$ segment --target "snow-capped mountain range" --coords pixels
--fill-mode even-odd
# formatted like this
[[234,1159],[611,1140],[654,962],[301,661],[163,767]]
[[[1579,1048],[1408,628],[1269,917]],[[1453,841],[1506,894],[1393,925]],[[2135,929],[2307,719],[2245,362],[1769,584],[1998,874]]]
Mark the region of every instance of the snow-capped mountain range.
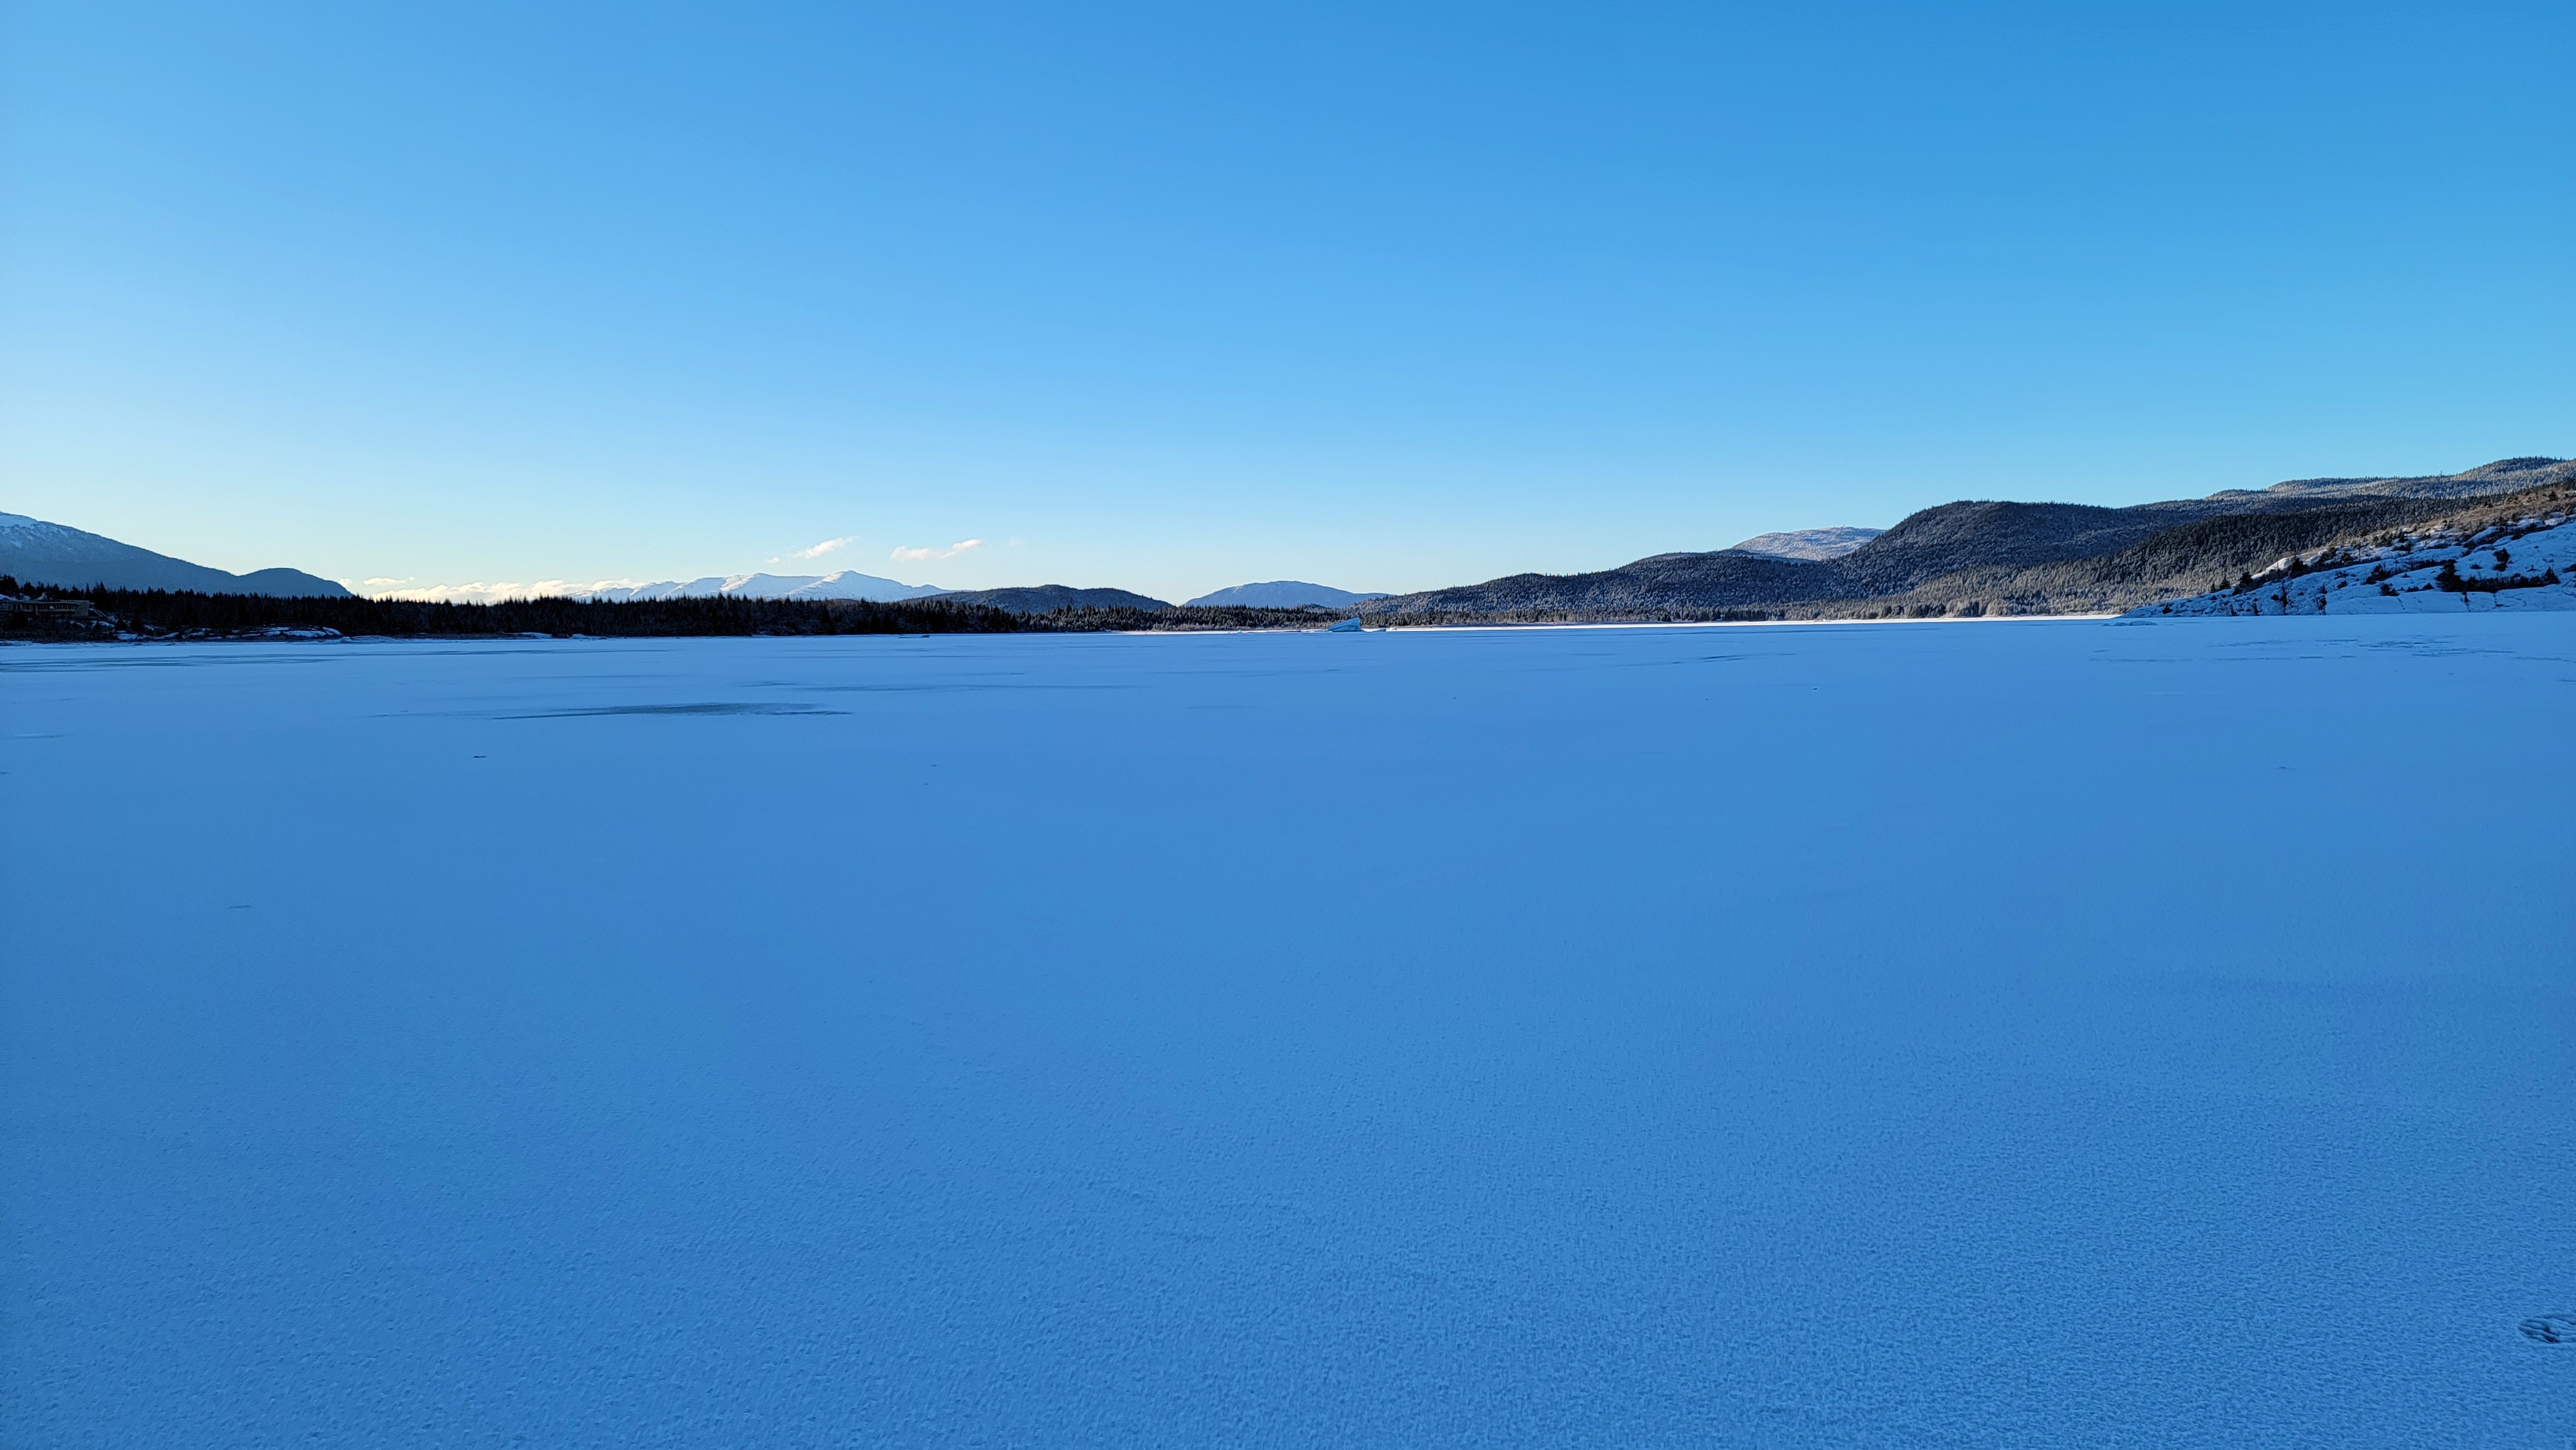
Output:
[[754,598],[852,599],[884,602],[946,593],[936,585],[911,585],[850,569],[810,576],[757,573],[635,585],[604,583],[573,593],[572,597],[618,602],[727,595]]
[[761,572],[642,583],[624,580],[599,581],[585,586],[560,579],[525,583],[476,583],[425,588],[394,588],[370,592],[381,598],[428,600],[461,603],[490,603],[508,599],[553,597],[614,602],[645,601],[727,595],[748,598],[852,599],[882,602],[923,597],[948,592],[935,585],[910,585],[851,569],[820,575],[780,575]]

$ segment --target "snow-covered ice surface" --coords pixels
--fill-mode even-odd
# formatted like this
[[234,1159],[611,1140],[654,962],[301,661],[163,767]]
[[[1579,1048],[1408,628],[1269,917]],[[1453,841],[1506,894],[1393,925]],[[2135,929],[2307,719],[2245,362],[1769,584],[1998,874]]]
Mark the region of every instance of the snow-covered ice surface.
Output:
[[2481,616],[1213,636],[21,647],[0,652],[7,832],[0,1114],[0,1442],[11,1446],[1746,1445],[2565,1447],[2576,1434],[2576,1351],[2517,1329],[2576,1309],[2575,616]]

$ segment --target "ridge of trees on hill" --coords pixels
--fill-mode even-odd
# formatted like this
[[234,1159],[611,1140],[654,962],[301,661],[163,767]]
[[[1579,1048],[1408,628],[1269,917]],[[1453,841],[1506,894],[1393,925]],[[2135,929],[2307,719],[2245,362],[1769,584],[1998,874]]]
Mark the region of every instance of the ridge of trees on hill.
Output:
[[2399,534],[2444,531],[2463,534],[2576,508],[2576,484],[2560,481],[2508,494],[2467,499],[2377,498],[2345,499],[2308,508],[2223,515],[2181,524],[2114,553],[2017,570],[1964,570],[1939,578],[1893,599],[1869,603],[1961,609],[1973,603],[1989,614],[2053,614],[2121,611],[2228,587],[2290,559],[2289,577],[2308,571],[2299,556],[2395,543]]
[[[2174,522],[2141,534],[2127,516],[2164,505],[2112,511],[2057,505],[1946,505],[1921,512],[1852,554],[1819,564],[1751,559],[1726,553],[1658,555],[1591,576],[1521,576],[1356,606],[1371,624],[1569,623],[1911,619],[2112,613],[2228,587],[2281,561],[2325,549],[2385,544],[2405,532],[2473,532],[2520,519],[2576,510],[2576,480],[2560,479],[2514,492],[2466,497],[2339,497],[2287,507],[2280,498],[2253,496],[2240,512],[2169,511]],[[1929,521],[1952,557],[2003,556],[1921,577],[1868,559],[1876,548],[1908,549],[1908,525]],[[1996,524],[1984,547],[1955,536],[1982,516]],[[2109,545],[2075,557],[2045,557],[2087,537]]]
[[789,635],[883,635],[1312,629],[1343,616],[1329,611],[1220,607],[1144,609],[1080,608],[1032,614],[934,598],[898,601],[764,599],[718,596],[631,602],[538,598],[484,604],[356,598],[298,597],[26,586],[0,576],[0,596],[88,603],[96,618],[18,614],[0,620],[0,632],[19,638],[218,638],[330,632],[345,636],[462,638],[526,636],[647,637]]
[[[940,596],[891,602],[705,597],[617,603],[551,598],[485,604],[94,589],[25,588],[0,577],[0,595],[87,603],[96,618],[30,608],[0,609],[0,635],[16,638],[226,638],[301,632],[380,637],[667,636],[1122,632],[1309,629],[1357,614],[1376,626],[1917,619],[2117,612],[2349,561],[2348,550],[2405,545],[2405,537],[2462,536],[2576,512],[2576,477],[2476,497],[2342,496],[2294,507],[2268,497],[2242,512],[2188,515],[2139,537],[2129,512],[2044,505],[1948,505],[1916,515],[1941,533],[1930,549],[1906,545],[1904,524],[1854,554],[1822,564],[1719,552],[1659,555],[1591,576],[1526,575],[1333,610],[1226,606],[1070,607],[1028,614]],[[1988,560],[1923,578],[1917,568],[1871,565],[1864,557],[1891,537],[1914,557],[1973,558],[1980,519],[1990,519]],[[2517,578],[2456,585],[2479,593],[2552,581]],[[2098,551],[2068,558],[2080,539]]]

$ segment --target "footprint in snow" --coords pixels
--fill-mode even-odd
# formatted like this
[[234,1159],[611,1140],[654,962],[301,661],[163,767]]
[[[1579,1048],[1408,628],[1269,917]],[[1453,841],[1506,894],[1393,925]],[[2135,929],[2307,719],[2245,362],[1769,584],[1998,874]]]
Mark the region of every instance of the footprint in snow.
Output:
[[2576,1344],[2576,1315],[2547,1315],[2524,1320],[2518,1327],[2525,1336],[2545,1344]]

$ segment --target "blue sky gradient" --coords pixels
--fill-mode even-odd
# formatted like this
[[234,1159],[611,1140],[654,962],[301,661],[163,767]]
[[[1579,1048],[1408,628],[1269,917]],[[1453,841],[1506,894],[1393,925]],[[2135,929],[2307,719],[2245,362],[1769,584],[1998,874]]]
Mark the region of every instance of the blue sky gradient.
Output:
[[[2319,474],[2443,472],[2518,453],[2576,454],[2576,117],[2565,98],[2576,6],[950,6],[186,6],[14,4],[0,56],[0,505],[215,565],[441,583],[848,567],[948,585],[1116,584],[1174,597],[1257,578],[1400,590],[1724,544],[1772,528],[1875,523],[1957,496],[2128,502]],[[943,561],[893,560],[972,537],[987,546]],[[841,536],[853,542],[809,565],[789,551]]]

